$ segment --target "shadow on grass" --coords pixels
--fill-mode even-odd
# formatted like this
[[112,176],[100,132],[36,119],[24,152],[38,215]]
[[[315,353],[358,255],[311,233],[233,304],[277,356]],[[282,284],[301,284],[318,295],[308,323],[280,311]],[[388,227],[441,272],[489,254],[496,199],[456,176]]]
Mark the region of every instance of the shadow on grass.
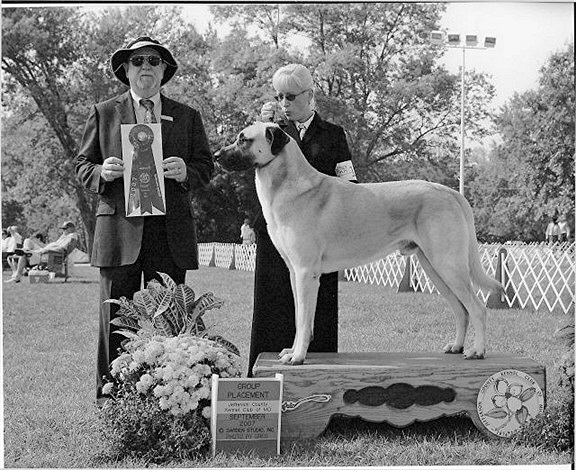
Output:
[[[99,282],[98,280],[86,279],[81,279],[69,278],[66,282],[62,281],[61,284],[98,284]],[[58,283],[58,281],[51,281],[51,283]]]

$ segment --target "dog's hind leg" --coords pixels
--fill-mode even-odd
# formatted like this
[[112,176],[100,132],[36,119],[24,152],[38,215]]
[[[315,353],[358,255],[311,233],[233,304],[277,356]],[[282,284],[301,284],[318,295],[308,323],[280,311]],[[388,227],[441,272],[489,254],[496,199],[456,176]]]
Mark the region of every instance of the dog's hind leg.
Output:
[[279,360],[283,363],[289,363],[293,365],[303,364],[313,335],[314,320],[319,287],[320,283],[320,274],[309,269],[295,268],[292,287],[295,294],[296,301],[295,306],[296,333],[292,351],[282,356]]
[[469,318],[474,328],[474,346],[464,351],[464,358],[469,359],[484,359],[485,351],[486,309],[474,291],[466,258],[455,256],[454,253],[445,252],[436,255],[435,261],[428,259],[429,266],[435,271],[437,276],[449,290],[451,295],[457,299],[458,307],[454,301],[450,302],[456,315],[457,336],[456,341],[460,339],[458,332],[462,326],[461,311],[465,312],[467,323]]
[[456,328],[456,335],[453,341],[444,346],[443,351],[448,354],[459,354],[463,353],[464,347],[464,343],[469,321],[468,313],[462,304],[438,274],[420,248],[417,252],[418,259],[424,270],[435,286],[446,299],[449,303],[453,311]]

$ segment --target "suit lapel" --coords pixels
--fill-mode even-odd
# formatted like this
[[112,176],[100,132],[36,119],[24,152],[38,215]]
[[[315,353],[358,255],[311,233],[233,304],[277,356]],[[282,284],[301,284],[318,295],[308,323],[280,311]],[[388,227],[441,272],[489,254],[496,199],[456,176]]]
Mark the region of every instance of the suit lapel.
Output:
[[321,126],[322,128],[322,120],[318,114],[317,112],[316,112],[311,122],[304,135],[303,141],[304,143],[310,140],[314,135]]
[[287,125],[283,128],[284,131],[293,138],[300,144],[301,141],[299,135],[298,131],[294,122],[292,121],[288,121]]
[[133,101],[129,91],[118,97],[116,105],[117,112],[118,112],[121,124],[135,124],[136,120],[135,113],[133,105]]

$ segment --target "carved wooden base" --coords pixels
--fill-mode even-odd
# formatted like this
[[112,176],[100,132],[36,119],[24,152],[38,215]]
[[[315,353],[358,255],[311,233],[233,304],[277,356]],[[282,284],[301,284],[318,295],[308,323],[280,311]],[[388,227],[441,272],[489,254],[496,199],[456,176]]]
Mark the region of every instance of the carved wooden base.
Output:
[[284,374],[284,397],[281,435],[283,439],[303,439],[315,437],[323,433],[332,415],[357,416],[372,422],[385,422],[398,427],[405,427],[417,421],[427,421],[464,412],[472,419],[477,428],[491,436],[502,437],[509,435],[523,423],[535,416],[543,408],[545,385],[545,368],[530,359],[509,354],[489,353],[485,360],[465,360],[462,356],[438,353],[403,353],[309,353],[303,366],[290,366],[279,364],[276,353],[264,353],[259,356],[253,369],[254,377],[270,377],[277,373]]

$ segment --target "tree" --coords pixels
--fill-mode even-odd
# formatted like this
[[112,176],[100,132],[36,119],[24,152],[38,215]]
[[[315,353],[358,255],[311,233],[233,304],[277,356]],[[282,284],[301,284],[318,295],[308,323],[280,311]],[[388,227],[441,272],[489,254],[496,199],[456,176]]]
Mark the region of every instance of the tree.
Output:
[[541,70],[538,89],[515,95],[504,107],[495,124],[504,141],[491,152],[489,165],[479,165],[471,193],[478,223],[485,236],[493,235],[500,239],[542,240],[549,218],[555,214],[566,214],[574,234],[574,155],[575,129],[574,110],[575,100],[573,43],[564,51],[553,54]]
[[[218,18],[228,19],[237,17],[254,29],[260,28],[265,42],[273,22],[278,36],[273,44],[285,44],[286,38],[297,36],[308,40],[307,55],[286,55],[284,63],[289,59],[301,61],[314,71],[318,108],[323,116],[340,124],[346,129],[356,168],[362,181],[380,181],[402,177],[400,170],[412,165],[411,176],[429,178],[431,173],[420,165],[424,161],[431,163],[425,167],[438,167],[440,159],[447,160],[439,166],[452,166],[448,160],[457,158],[457,132],[459,121],[459,96],[458,77],[449,74],[435,63],[443,51],[428,42],[427,32],[439,28],[438,22],[444,7],[440,4],[370,4],[290,4],[280,6],[278,15],[270,15],[270,7],[256,6],[212,7]],[[486,105],[495,92],[484,76],[472,73],[476,83],[470,93],[469,119],[473,123],[485,115]],[[453,175],[441,179],[454,185]]]
[[280,14],[281,9],[279,4],[269,5],[263,4],[261,5],[232,5],[224,7],[218,6],[212,6],[210,9],[216,20],[221,23],[228,21],[232,22],[236,32],[246,24],[254,24],[259,30],[263,31],[265,39],[270,39],[276,49],[280,48],[280,35],[281,31]]
[[[80,213],[91,211],[91,205],[79,183],[75,180],[73,166],[77,148],[75,135],[68,118],[67,104],[72,101],[66,84],[72,79],[71,74],[79,57],[74,36],[69,33],[69,24],[77,21],[77,14],[75,9],[24,8],[2,9],[3,22],[2,33],[2,68],[7,74],[5,89],[13,92],[19,84],[32,99],[38,112],[43,116],[59,145],[56,171],[59,177],[51,182],[58,184],[62,194],[71,191]],[[35,148],[31,155],[38,156]]]

